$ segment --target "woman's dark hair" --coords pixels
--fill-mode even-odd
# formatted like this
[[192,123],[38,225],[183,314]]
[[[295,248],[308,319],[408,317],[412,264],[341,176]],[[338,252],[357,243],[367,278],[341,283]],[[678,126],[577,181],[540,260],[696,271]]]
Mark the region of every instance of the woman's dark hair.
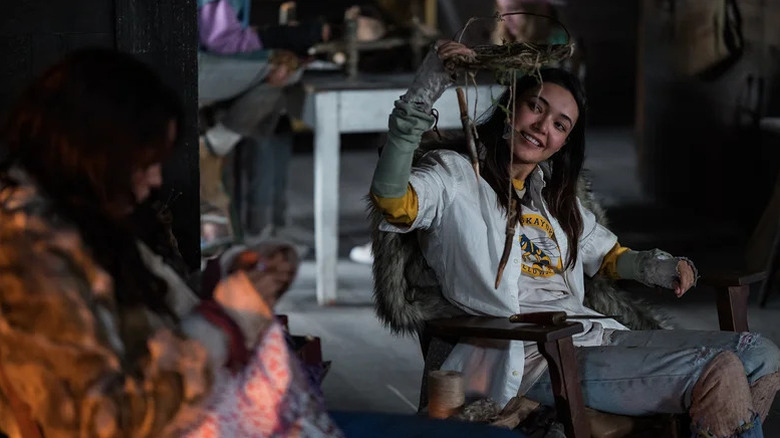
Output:
[[169,139],[169,123],[174,121],[180,134],[183,124],[183,110],[179,98],[149,67],[129,55],[107,49],[86,49],[71,54],[47,70],[24,91],[11,111],[2,131],[7,150],[0,166],[0,175],[9,184],[8,170],[13,167],[23,168],[43,193],[53,200],[55,212],[76,225],[95,258],[113,277],[118,302],[127,305],[146,305],[157,311],[168,311],[164,298],[168,287],[148,270],[141,259],[127,211],[135,202],[132,183],[133,172],[164,160],[174,148]]
[[[566,144],[549,159],[552,171],[543,194],[552,215],[558,220],[567,236],[570,257],[566,262],[567,266],[576,262],[578,251],[578,241],[584,224],[577,205],[576,188],[579,175],[584,161],[585,139],[586,101],[584,92],[578,78],[563,69],[544,69],[540,71],[542,82],[556,84],[568,90],[576,101],[579,112],[578,120],[569,134]],[[499,205],[504,211],[508,209],[510,201],[508,189],[510,185],[509,165],[511,152],[509,146],[503,136],[508,115],[504,109],[511,109],[510,93],[508,89],[500,98],[492,113],[477,128],[479,136],[485,148],[485,157],[481,167],[482,176],[496,192]],[[518,79],[516,83],[515,97],[519,99],[523,94],[539,86],[538,79],[534,76],[527,75]],[[519,109],[520,102],[516,102]]]

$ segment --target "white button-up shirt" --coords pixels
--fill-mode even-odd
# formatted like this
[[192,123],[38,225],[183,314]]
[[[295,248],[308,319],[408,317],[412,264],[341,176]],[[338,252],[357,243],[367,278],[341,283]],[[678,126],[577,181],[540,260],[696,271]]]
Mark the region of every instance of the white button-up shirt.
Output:
[[[603,258],[617,242],[616,236],[597,223],[593,214],[580,205],[584,225],[576,263],[563,272],[572,296],[569,300],[530,299],[521,303],[519,289],[521,270],[519,264],[510,263],[505,270],[499,289],[493,288],[505,240],[506,215],[498,206],[496,194],[485,180],[476,178],[470,163],[466,157],[450,150],[435,150],[427,154],[413,171],[409,181],[418,196],[418,214],[410,228],[400,228],[384,222],[382,230],[402,233],[418,230],[419,242],[426,260],[436,273],[445,297],[456,306],[471,314],[507,317],[521,311],[545,311],[564,310],[571,314],[600,315],[583,305],[584,291],[584,274],[593,276],[599,270]],[[535,369],[525,371],[526,353],[523,341],[467,339],[456,345],[441,369],[461,371],[466,381],[467,394],[491,397],[503,406],[513,397],[527,390],[534,381],[523,382],[523,375],[539,376],[544,369],[544,361],[532,361]],[[574,339],[575,345],[600,345],[603,329],[627,329],[612,319],[583,321],[587,332]],[[569,254],[567,237],[557,221],[548,213],[546,205],[541,205],[553,229],[564,263]],[[518,245],[513,245],[509,260],[520,260],[522,256]]]

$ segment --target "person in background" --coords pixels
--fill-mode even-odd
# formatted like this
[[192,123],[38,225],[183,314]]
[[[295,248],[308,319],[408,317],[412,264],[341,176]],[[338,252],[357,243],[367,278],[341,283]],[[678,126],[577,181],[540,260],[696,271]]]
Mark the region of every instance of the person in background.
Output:
[[[498,23],[494,37],[494,42],[498,44],[502,42],[528,42],[562,44],[566,42],[566,34],[555,22],[545,18],[531,15],[515,14],[506,16]],[[522,12],[550,17],[558,20],[559,16],[556,6],[560,6],[564,3],[559,0],[496,0],[496,9],[501,14],[512,12]]]
[[[317,21],[281,26],[252,27],[249,22],[251,0],[198,0],[199,64],[199,99],[202,106],[211,106],[212,112],[201,138],[201,161],[218,161],[216,165],[205,164],[204,168],[221,168],[221,157],[229,154],[242,139],[242,155],[234,168],[246,179],[246,205],[234,198],[235,205],[234,226],[243,228],[249,236],[273,235],[275,230],[286,226],[286,201],[287,173],[292,152],[293,137],[287,115],[292,99],[289,86],[300,79],[302,72],[297,54],[303,54],[308,47],[330,38],[330,25]],[[220,171],[208,173],[202,184],[205,201],[223,210],[227,209]]]
[[[561,21],[559,9],[567,3],[563,0],[496,0],[496,11],[500,14],[515,12],[523,12],[536,15],[518,14],[507,15],[498,23],[493,34],[493,43],[498,44],[516,42],[524,42],[554,44],[567,44],[567,35],[564,29],[555,20]],[[585,82],[585,50],[583,42],[578,39],[572,56],[557,66],[565,69],[575,74],[581,82]],[[552,20],[544,17],[550,17]]]

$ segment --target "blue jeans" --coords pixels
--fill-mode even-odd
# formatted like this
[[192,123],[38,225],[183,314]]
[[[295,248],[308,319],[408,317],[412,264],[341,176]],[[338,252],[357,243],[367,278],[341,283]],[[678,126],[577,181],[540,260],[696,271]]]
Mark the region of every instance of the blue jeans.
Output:
[[[282,88],[263,82],[264,76],[268,73],[269,65],[267,60],[248,60],[199,52],[199,102],[204,105],[228,101],[229,105],[221,110],[218,118],[229,128],[251,141],[244,142],[246,151],[241,154],[241,162],[235,164],[235,170],[226,165],[226,179],[231,180],[232,193],[239,198],[233,199],[237,217],[247,217],[247,229],[253,234],[260,232],[267,225],[284,226],[286,222],[286,200],[287,174],[291,158],[293,138],[291,133],[274,133],[282,113],[298,115],[303,98],[302,90],[286,86]],[[300,68],[288,80],[287,86],[300,80],[303,72]],[[240,177],[236,182],[236,171]]]
[[280,227],[286,226],[288,171],[292,157],[293,137],[291,133],[274,133],[264,138],[258,137],[252,139],[256,142],[247,151],[247,156],[244,164],[247,177],[247,211],[249,231],[254,234],[260,232],[268,224]]
[[[780,363],[780,351],[775,344],[758,334],[715,331],[657,330],[653,331],[615,331],[602,346],[577,348],[576,352],[585,405],[595,409],[621,415],[638,416],[662,413],[687,413],[691,403],[692,389],[706,364],[719,353],[729,351],[735,353],[743,363],[748,381],[751,385],[760,378],[777,371]],[[549,374],[545,373],[525,395],[546,405],[554,405]]]

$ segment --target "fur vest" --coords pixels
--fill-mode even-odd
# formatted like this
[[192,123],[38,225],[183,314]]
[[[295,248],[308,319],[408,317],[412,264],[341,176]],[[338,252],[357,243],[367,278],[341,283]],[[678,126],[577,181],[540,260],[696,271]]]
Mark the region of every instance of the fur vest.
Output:
[[[395,333],[410,334],[421,333],[425,321],[433,319],[459,315],[464,313],[445,299],[435,273],[427,263],[420,249],[416,232],[405,234],[380,231],[379,226],[384,218],[369,199],[368,208],[372,234],[374,293],[375,310],[379,318]],[[616,320],[633,330],[667,329],[672,327],[658,312],[645,303],[616,288],[614,282],[600,276],[585,279],[585,306],[607,315],[617,315]],[[601,225],[607,226],[605,211],[594,197],[584,171],[578,185],[578,195],[584,207],[592,211]],[[424,152],[419,149],[415,157],[415,163],[421,158]]]

